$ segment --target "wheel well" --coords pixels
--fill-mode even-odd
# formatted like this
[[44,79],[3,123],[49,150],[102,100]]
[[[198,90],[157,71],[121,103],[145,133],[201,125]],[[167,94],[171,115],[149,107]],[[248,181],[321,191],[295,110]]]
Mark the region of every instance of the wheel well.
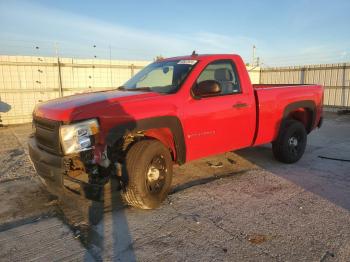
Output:
[[304,125],[307,132],[310,133],[312,128],[312,112],[309,108],[305,108],[301,107],[296,109],[295,109],[288,114],[287,119],[293,119],[299,121]]
[[142,140],[151,139],[155,139],[159,141],[167,148],[168,148],[174,161],[177,159],[175,145],[174,140],[174,136],[169,128],[153,128],[155,129],[150,129],[133,132],[127,134],[121,138],[117,140],[115,144],[111,147],[111,151],[113,155],[111,157],[116,160],[121,161],[125,156],[126,152],[130,149],[133,144]]
[[170,129],[168,128],[158,128],[156,129],[150,129],[146,130],[143,132],[146,138],[151,138],[159,140],[164,146],[170,150],[172,157],[175,162],[176,158],[176,152],[174,140],[174,137]]

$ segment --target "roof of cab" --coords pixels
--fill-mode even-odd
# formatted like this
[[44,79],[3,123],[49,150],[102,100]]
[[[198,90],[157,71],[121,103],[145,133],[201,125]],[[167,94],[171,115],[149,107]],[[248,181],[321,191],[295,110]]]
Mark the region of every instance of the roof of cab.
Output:
[[235,54],[194,54],[196,55],[180,56],[167,58],[160,60],[163,61],[182,60],[199,60],[216,59],[220,59],[232,57],[240,57],[239,55]]

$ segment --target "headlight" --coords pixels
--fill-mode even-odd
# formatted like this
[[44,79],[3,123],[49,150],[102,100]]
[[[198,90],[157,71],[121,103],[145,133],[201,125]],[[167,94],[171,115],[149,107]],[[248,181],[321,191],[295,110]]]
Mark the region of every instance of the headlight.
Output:
[[60,138],[62,147],[65,154],[70,154],[79,152],[91,149],[94,143],[94,137],[99,131],[98,121],[95,118],[90,120],[84,121],[74,124],[68,125],[64,125],[60,127]]

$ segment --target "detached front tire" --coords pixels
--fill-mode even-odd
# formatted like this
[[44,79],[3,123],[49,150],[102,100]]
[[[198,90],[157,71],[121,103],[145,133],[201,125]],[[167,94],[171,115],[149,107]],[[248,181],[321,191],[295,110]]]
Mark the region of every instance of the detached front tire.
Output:
[[126,203],[132,206],[143,209],[153,209],[158,207],[166,198],[170,189],[172,178],[172,159],[169,150],[160,142],[156,140],[143,140],[136,143],[131,147],[126,156],[124,171],[126,172],[128,179],[126,186],[122,193],[122,197]]
[[278,161],[285,163],[295,163],[301,158],[304,153],[306,147],[307,141],[307,134],[306,130],[304,126],[301,122],[294,120],[286,120],[282,125],[278,136],[276,140],[272,144],[272,148],[274,156]]

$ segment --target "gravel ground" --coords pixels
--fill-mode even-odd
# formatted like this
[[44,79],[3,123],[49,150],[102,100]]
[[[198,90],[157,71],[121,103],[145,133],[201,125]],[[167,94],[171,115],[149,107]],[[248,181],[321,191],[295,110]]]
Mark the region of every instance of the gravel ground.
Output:
[[4,145],[0,151],[0,255],[3,261],[46,260],[165,261],[335,261],[350,261],[350,162],[328,159],[335,158],[346,160],[350,158],[350,117],[331,114],[326,118],[323,128],[310,134],[306,154],[297,164],[285,165],[274,161],[269,145],[246,149],[196,161],[176,168],[172,193],[158,210],[145,211],[124,207],[113,181],[105,187],[105,203],[87,201],[69,193],[65,194],[58,200],[47,192],[38,181],[27,157],[26,140],[31,131],[31,126],[27,125],[0,129],[0,137]]
[[27,138],[31,132],[31,125],[22,125],[9,128],[4,127],[0,129],[0,141],[1,145],[0,150],[0,183],[6,181],[13,180],[25,177],[35,177],[35,171],[31,164],[27,154],[28,154],[27,150],[26,141]]

